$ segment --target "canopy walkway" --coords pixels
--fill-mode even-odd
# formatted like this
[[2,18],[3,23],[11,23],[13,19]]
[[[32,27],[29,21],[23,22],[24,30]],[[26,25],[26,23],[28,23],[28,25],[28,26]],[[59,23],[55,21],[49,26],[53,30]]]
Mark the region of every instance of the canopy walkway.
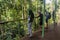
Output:
[[[53,25],[49,26],[49,29],[45,31],[45,35],[44,37],[43,40],[60,40],[60,31],[59,30],[60,30],[60,25],[58,24],[58,25],[53,27]],[[33,33],[33,37],[32,38],[29,38],[28,36],[23,37],[21,40],[42,40],[42,37],[41,37],[41,29],[37,31],[35,33]],[[52,27],[53,27],[53,28]]]
[[[58,21],[58,19],[60,19],[60,15],[59,18],[57,17],[58,9],[59,9],[60,5],[59,5],[60,1],[58,2],[58,0],[54,0],[52,1],[52,0],[49,0],[51,3],[46,4],[46,2],[49,2],[45,0],[23,0],[21,1],[21,0],[16,0],[14,1],[14,0],[5,0],[5,1],[3,0],[4,1],[0,0],[0,4],[1,6],[0,7],[1,11],[0,11],[0,40],[60,40],[60,31],[59,30],[60,30],[60,27],[59,27],[60,25],[59,24],[60,24],[60,20],[59,20],[59,23],[57,21]],[[28,23],[30,19],[32,18],[31,15],[30,15],[32,13],[34,14],[34,20],[31,26],[32,26],[32,32],[33,32],[33,36],[30,38],[28,34],[28,30],[29,28],[28,28]],[[51,20],[49,20],[48,24],[49,24],[49,26],[48,29],[44,29],[45,26],[46,26],[45,21],[46,21],[46,15],[44,14],[49,13],[52,14],[50,15],[51,17],[49,19],[51,18]],[[38,16],[38,15],[40,16],[39,14],[36,14],[40,12],[42,13],[43,16],[39,18],[36,18],[36,16]],[[39,21],[41,21],[43,23],[42,28],[39,27]],[[57,22],[58,23],[57,26],[55,24],[51,24],[51,23],[54,23]],[[30,8],[33,12],[29,12]],[[31,18],[28,18],[29,14]],[[37,20],[42,18],[42,21],[41,20]],[[31,23],[29,23],[30,25]],[[50,22],[52,22],[50,23]],[[47,12],[46,12],[47,11]],[[30,13],[30,14],[29,13]],[[58,19],[57,18],[58,18]],[[50,25],[51,24],[51,25]],[[38,30],[37,30],[38,29]]]

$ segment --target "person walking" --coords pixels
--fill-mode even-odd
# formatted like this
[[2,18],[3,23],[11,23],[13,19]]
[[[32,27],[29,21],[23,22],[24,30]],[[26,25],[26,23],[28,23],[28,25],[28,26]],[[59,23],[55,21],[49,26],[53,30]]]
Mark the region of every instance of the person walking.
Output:
[[34,19],[34,15],[31,9],[29,10],[28,19],[28,27],[29,37],[32,37],[32,23]]

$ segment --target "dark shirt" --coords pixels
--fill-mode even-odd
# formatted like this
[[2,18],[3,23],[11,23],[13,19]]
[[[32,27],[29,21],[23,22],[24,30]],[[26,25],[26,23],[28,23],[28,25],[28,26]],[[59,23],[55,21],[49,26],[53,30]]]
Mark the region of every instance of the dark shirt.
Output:
[[38,23],[41,25],[43,25],[43,14],[40,14],[39,17],[40,22]]
[[42,21],[43,21],[43,14],[40,14],[39,17],[40,17],[39,20]]
[[34,16],[33,12],[29,12],[29,18],[28,16],[29,22],[33,22],[34,18]]

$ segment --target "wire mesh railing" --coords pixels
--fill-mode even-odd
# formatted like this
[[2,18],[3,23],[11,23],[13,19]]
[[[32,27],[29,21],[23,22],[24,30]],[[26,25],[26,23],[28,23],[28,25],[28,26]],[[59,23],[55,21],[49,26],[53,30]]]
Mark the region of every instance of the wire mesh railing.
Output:
[[[4,22],[0,22],[0,40],[20,40],[20,38],[21,38],[28,34],[28,25],[27,27],[28,21],[26,20],[19,20],[17,21],[10,21]],[[36,31],[38,29],[38,25],[36,24],[35,19],[32,25],[32,32]]]

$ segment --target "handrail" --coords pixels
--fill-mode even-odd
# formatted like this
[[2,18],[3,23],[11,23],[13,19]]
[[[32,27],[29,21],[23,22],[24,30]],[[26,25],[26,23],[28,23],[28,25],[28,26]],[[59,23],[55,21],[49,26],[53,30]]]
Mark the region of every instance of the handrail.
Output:
[[27,20],[25,19],[19,19],[21,20],[17,20],[5,21],[0,21],[0,24],[8,23],[9,22],[20,21]]
[[[28,19],[28,18],[24,19],[21,19],[17,20],[5,21],[0,21],[0,24],[4,24],[10,22],[18,21],[22,21]],[[36,18],[38,17],[33,17]]]

